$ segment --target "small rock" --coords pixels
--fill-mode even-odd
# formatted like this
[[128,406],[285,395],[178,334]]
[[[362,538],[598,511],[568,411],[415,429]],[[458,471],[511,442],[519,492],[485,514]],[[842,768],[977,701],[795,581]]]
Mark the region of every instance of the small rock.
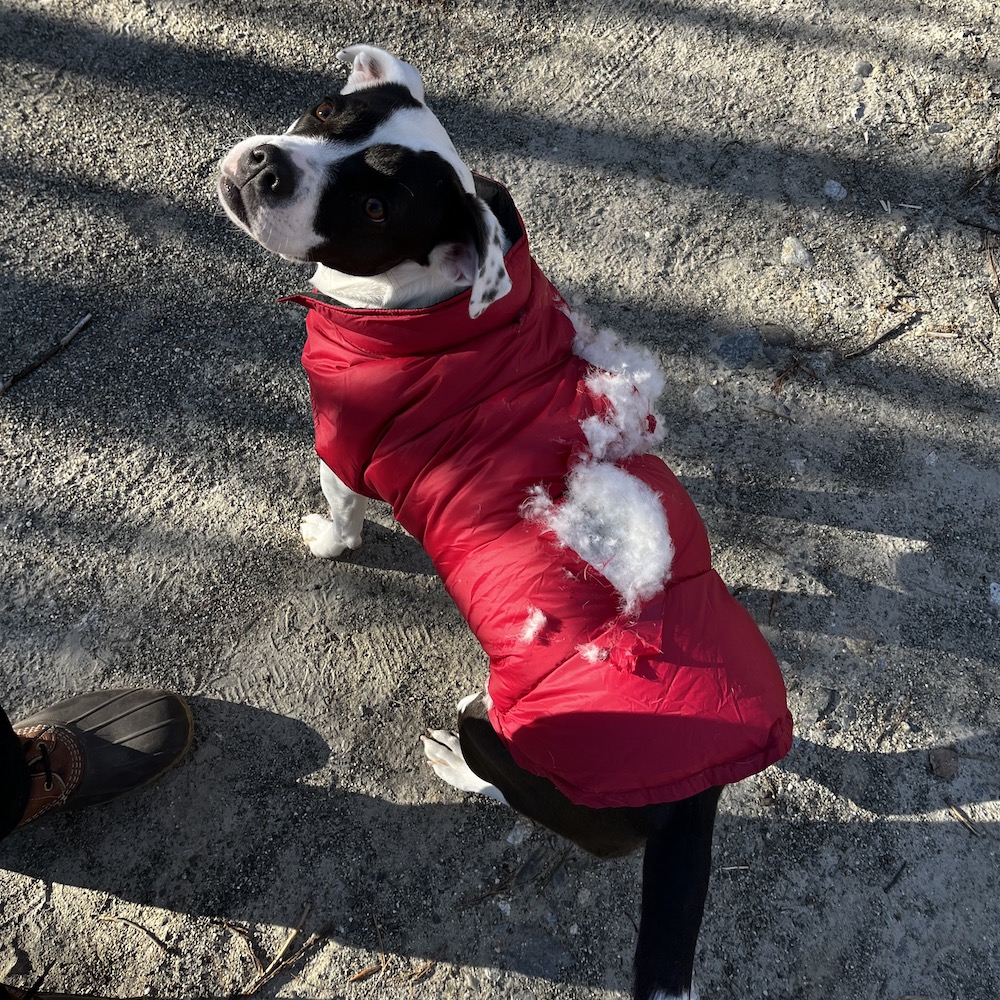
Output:
[[718,406],[718,394],[712,387],[707,385],[700,387],[694,391],[692,395],[698,410],[702,413],[708,413],[714,411]]
[[534,831],[534,825],[532,821],[522,817],[518,819],[508,835],[506,839],[508,844],[514,846],[518,846],[531,837]]
[[933,123],[928,126],[928,131],[932,134],[943,134],[953,130],[953,125],[946,123]]
[[928,755],[931,772],[937,778],[943,780],[950,780],[956,776],[957,770],[958,753],[953,747],[938,747],[930,750]]
[[1000,583],[995,582],[991,582],[989,587],[990,601],[996,606],[1000,607]]
[[750,328],[735,333],[723,338],[716,347],[714,352],[718,358],[730,367],[737,370],[746,367],[756,356],[761,344],[760,335],[756,329]]
[[824,185],[823,191],[826,196],[834,200],[842,200],[846,198],[848,193],[845,187],[835,180],[829,178]]
[[781,265],[798,267],[804,269],[809,269],[815,266],[815,258],[799,239],[795,237],[786,237],[783,242],[781,252]]
[[865,60],[861,60],[854,64],[854,72],[856,76],[866,78],[870,76],[873,70],[873,67],[871,63]]

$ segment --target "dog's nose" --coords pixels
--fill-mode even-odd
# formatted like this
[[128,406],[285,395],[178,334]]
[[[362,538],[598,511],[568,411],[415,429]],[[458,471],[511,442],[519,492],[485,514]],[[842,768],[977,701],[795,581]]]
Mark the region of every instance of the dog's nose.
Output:
[[243,155],[240,172],[243,176],[243,184],[252,184],[260,195],[270,198],[288,198],[294,193],[297,171],[287,154],[279,147],[270,143],[265,143],[249,150]]

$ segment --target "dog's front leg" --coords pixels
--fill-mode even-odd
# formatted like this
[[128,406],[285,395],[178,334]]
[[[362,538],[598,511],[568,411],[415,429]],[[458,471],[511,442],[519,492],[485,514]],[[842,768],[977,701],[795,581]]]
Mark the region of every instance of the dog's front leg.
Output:
[[320,460],[320,485],[329,506],[330,519],[318,514],[308,514],[303,517],[300,526],[301,534],[313,555],[322,558],[335,558],[348,549],[357,549],[361,544],[361,533],[367,503],[365,498],[349,489],[324,462]]

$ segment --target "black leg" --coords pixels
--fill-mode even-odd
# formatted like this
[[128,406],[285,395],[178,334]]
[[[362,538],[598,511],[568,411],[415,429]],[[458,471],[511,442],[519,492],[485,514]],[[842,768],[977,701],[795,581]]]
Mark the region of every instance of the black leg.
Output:
[[635,959],[634,1000],[650,1000],[659,994],[665,998],[689,997],[696,946],[709,884],[714,823],[721,788],[711,788],[691,798],[653,808],[659,811],[647,841],[644,859],[641,920]]
[[488,720],[481,699],[477,699],[462,714],[459,721],[459,736],[465,762],[474,773],[497,787],[514,809],[600,857],[614,857],[630,853],[640,847],[649,829],[646,810],[625,808],[592,808],[574,804],[547,779],[526,771],[517,764]]
[[0,837],[4,836],[16,826],[23,816],[29,795],[30,780],[23,748],[2,708],[0,708]]

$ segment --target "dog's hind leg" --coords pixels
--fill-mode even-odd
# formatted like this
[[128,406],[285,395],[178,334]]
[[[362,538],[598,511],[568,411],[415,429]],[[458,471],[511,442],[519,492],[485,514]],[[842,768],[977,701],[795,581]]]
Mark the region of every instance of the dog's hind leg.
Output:
[[367,505],[366,499],[349,489],[324,462],[320,460],[320,484],[329,507],[330,519],[318,514],[304,515],[300,525],[301,534],[313,555],[323,558],[335,558],[347,550],[360,548],[362,527]]
[[506,800],[500,790],[474,773],[465,762],[458,735],[452,731],[438,730],[431,730],[421,737],[424,747],[425,756],[438,777],[459,790],[481,794],[507,805]]
[[463,762],[473,774],[496,785],[512,807],[599,857],[619,856],[645,844],[640,931],[635,960],[634,1000],[695,1000],[692,983],[694,957],[709,881],[713,828],[721,788],[711,788],[686,800],[631,808],[594,808],[573,804],[551,781],[520,768],[490,723],[482,699],[478,697],[461,712],[459,730]]
[[525,770],[518,765],[505,744],[493,729],[482,696],[464,701],[459,722],[459,735],[462,760],[472,774],[496,787],[507,803],[517,811],[600,857],[623,856],[641,846],[648,828],[643,809],[615,808],[591,808],[573,803],[548,779]]
[[649,808],[653,827],[648,837],[644,856],[641,919],[635,959],[634,1000],[696,1000],[692,977],[696,945],[709,884],[713,830],[721,789],[716,786],[687,799]]

